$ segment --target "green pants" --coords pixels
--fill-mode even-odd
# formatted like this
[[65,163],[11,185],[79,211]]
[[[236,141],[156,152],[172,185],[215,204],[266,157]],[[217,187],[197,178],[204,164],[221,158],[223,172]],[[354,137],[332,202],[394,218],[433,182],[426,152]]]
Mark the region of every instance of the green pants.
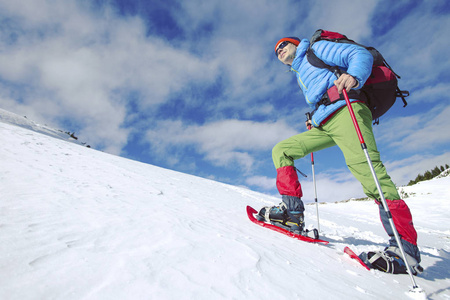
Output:
[[[363,151],[347,107],[344,107],[322,126],[291,137],[277,144],[273,149],[272,153],[274,164],[277,169],[288,166],[294,166],[294,161],[314,152],[337,145],[343,153],[348,167],[351,172],[362,185],[365,194],[369,197],[375,199],[380,199],[378,191],[365,155]],[[370,110],[365,104],[356,102],[352,104],[353,109],[364,139],[373,165],[384,195],[386,199],[396,200],[400,198],[395,186],[380,159],[380,155],[377,149],[372,129],[372,118]]]

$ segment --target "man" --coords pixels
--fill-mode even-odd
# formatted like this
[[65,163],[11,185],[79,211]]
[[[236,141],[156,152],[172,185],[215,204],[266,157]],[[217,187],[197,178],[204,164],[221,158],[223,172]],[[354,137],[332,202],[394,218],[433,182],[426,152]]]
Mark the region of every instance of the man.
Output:
[[[321,103],[321,99],[328,89],[336,86],[340,94],[344,88],[348,91],[361,88],[371,73],[373,58],[369,51],[362,47],[353,44],[337,43],[326,41],[319,41],[313,44],[312,49],[317,56],[328,65],[339,67],[343,74],[337,79],[335,75],[327,69],[316,68],[309,63],[306,54],[311,43],[306,39],[301,40],[295,37],[285,37],[276,43],[275,54],[282,63],[289,66],[291,71],[296,75],[298,84],[312,110],[312,120],[306,126],[313,125],[312,129],[282,141],[274,147],[272,153],[274,164],[277,170],[277,187],[283,199],[279,206],[261,208],[258,218],[281,224],[300,234],[309,235],[304,229],[302,191],[293,161],[314,152],[337,145],[343,152],[348,168],[361,184],[366,195],[378,203],[382,222],[386,231],[390,237],[390,245],[382,252],[369,252],[365,260],[378,269],[393,273],[403,271],[400,252],[386,214],[380,202],[380,196],[366,159],[344,100],[340,100],[327,105]],[[394,223],[399,234],[409,262],[415,272],[420,271],[420,253],[417,246],[417,235],[412,222],[412,217],[408,207],[400,197],[395,186],[381,161],[372,130],[372,116],[368,107],[360,100],[350,99],[354,111],[385,198],[391,211]]]

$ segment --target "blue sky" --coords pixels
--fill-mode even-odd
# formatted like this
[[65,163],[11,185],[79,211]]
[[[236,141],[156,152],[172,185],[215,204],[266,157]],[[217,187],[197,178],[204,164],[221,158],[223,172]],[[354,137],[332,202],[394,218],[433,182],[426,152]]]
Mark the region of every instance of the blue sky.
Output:
[[[271,158],[271,149],[278,142],[294,134],[304,131],[305,114],[308,108],[294,78],[273,54],[274,43],[284,36],[309,38],[317,28],[342,32],[352,39],[379,49],[396,72],[402,76],[399,86],[412,92],[405,109],[399,100],[374,129],[382,159],[395,183],[402,185],[430,168],[450,162],[450,106],[449,96],[450,62],[448,58],[450,19],[450,4],[446,1],[267,1],[263,0],[229,1],[164,1],[112,0],[106,1],[44,0],[0,1],[0,107],[29,118],[64,130],[75,131],[77,136],[97,149],[155,165],[232,184],[275,195],[275,172]],[[331,201],[363,196],[362,189],[347,169],[341,152],[336,147],[315,153],[316,172],[319,201]],[[296,166],[309,176],[301,179],[306,202],[313,198],[310,156],[296,162]]]

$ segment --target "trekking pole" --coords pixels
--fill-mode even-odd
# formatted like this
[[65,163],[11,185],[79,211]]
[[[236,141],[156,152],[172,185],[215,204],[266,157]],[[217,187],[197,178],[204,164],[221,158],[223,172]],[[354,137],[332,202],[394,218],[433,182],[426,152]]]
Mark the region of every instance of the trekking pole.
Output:
[[[383,207],[387,215],[396,240],[400,250],[413,286],[413,290],[409,292],[425,294],[424,290],[419,287],[416,283],[412,273],[408,262],[406,256],[400,237],[393,221],[392,216],[383,193],[372,163],[364,140],[348,96],[347,91],[343,88],[343,94],[358,137],[363,151],[364,151],[366,158],[379,193]],[[335,70],[334,73],[337,78],[341,76],[340,70]]]
[[[311,152],[311,158],[312,172],[313,178],[314,192],[316,207],[316,214],[317,218],[318,230],[320,232],[319,212],[318,207],[317,192],[315,176],[314,157],[313,152]],[[308,113],[306,113],[307,121],[310,121],[311,119],[311,115],[308,111]],[[311,130],[311,126],[312,125],[308,124],[308,130]]]

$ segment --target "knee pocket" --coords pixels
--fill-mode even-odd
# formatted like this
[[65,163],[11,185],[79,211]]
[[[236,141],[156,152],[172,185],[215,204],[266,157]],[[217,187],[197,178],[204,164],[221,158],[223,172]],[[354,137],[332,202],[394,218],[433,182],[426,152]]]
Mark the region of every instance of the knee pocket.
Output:
[[[346,163],[349,166],[362,164],[367,165],[367,158],[365,155],[363,150],[361,148],[360,154],[356,155],[353,155],[349,157],[345,157]],[[369,152],[369,156],[371,160],[371,161],[374,166],[382,162],[380,160],[380,156],[379,152]]]
[[275,157],[282,158],[288,158],[292,160],[295,160],[301,158],[305,156],[305,146],[303,142],[299,141],[295,142],[295,144],[293,143],[286,143],[283,141],[274,146],[272,150],[272,155],[275,159]]

